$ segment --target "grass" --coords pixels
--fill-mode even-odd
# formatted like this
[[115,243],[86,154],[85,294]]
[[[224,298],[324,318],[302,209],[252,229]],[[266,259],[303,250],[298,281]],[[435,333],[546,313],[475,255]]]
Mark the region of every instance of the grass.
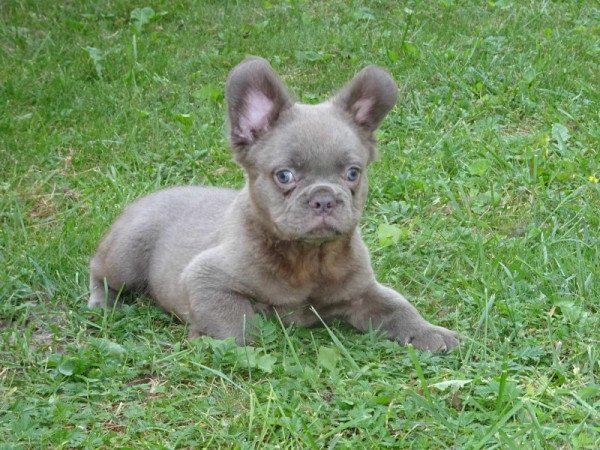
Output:
[[[600,214],[600,75],[600,10],[597,2],[442,1],[426,2],[265,1],[261,2],[122,1],[49,2],[4,0],[0,10],[0,448],[124,447],[347,448],[399,447],[420,448],[600,448]],[[248,53],[267,57],[303,102],[325,99],[364,65],[372,62],[389,68],[401,86],[402,98],[379,132],[381,158],[370,169],[370,199],[361,225],[379,279],[409,296],[428,319],[461,332],[466,338],[459,351],[436,356],[397,346],[373,333],[362,335],[339,323],[316,329],[282,328],[277,320],[263,321],[256,348],[236,348],[231,342],[202,339],[188,343],[184,327],[142,299],[133,298],[120,311],[87,311],[87,262],[103,232],[128,201],[164,186],[196,183],[240,187],[244,175],[231,161],[224,132],[223,84],[229,70]]]

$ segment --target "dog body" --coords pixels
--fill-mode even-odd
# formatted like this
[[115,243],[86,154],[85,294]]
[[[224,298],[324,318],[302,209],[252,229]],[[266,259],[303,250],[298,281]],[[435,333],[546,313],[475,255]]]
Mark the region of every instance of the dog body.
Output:
[[457,345],[459,339],[455,333],[427,322],[408,301],[396,292],[377,283],[373,274],[368,253],[357,229],[367,193],[366,167],[376,156],[374,132],[397,98],[397,87],[387,72],[377,67],[367,67],[330,101],[312,106],[293,103],[284,87],[265,60],[250,57],[234,69],[227,82],[227,96],[231,129],[231,142],[236,159],[246,172],[247,184],[241,191],[203,187],[181,187],[164,190],[140,199],[128,207],[106,235],[91,263],[91,295],[88,306],[111,305],[121,287],[146,291],[158,304],[190,325],[190,337],[206,334],[218,338],[234,337],[240,345],[246,341],[252,317],[258,312],[268,314],[276,311],[286,323],[312,325],[319,321],[310,306],[324,319],[341,318],[359,329],[379,328],[391,339],[433,351],[444,351]]

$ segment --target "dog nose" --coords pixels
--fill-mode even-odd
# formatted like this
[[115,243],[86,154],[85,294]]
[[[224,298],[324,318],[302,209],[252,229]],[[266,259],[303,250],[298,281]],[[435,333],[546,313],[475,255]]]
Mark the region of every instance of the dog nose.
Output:
[[317,214],[322,215],[329,215],[335,208],[337,203],[335,198],[333,194],[327,190],[320,190],[312,194],[309,200],[309,205]]

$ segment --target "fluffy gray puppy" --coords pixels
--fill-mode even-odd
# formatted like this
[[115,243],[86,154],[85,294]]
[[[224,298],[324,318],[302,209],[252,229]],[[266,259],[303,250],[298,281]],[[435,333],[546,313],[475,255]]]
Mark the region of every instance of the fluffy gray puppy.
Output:
[[258,312],[269,314],[276,310],[285,322],[309,326],[320,321],[310,307],[314,307],[322,319],[340,318],[361,330],[380,329],[389,339],[431,351],[445,351],[457,345],[459,340],[456,332],[430,324],[401,294],[376,282],[368,253],[357,228],[367,194],[367,166],[376,156],[374,132],[397,100],[398,88],[387,71],[374,65],[365,68],[329,101],[316,105],[296,104],[266,60],[254,57],[245,60],[231,71],[226,88],[232,149],[236,159],[246,172],[246,186],[240,191],[208,187],[175,187],[143,197],[129,206],[109,230],[91,261],[91,294],[88,306],[111,306],[122,288],[146,292],[162,307],[189,324],[190,336],[208,335],[217,338],[234,337],[239,345],[247,342],[253,316]]

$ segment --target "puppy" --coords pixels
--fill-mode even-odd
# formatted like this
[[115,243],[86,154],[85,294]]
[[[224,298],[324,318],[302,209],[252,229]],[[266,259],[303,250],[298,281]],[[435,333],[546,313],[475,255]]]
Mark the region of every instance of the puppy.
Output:
[[379,329],[390,339],[425,350],[448,351],[459,343],[457,333],[428,323],[402,295],[376,282],[367,249],[360,236],[357,227],[367,196],[367,167],[376,156],[374,132],[397,100],[398,90],[392,78],[384,69],[374,66],[365,68],[329,101],[316,105],[294,103],[284,86],[266,60],[254,57],[245,60],[232,70],[226,84],[231,144],[236,160],[246,172],[246,186],[240,191],[208,187],[175,187],[143,197],[129,206],[106,234],[90,264],[91,271],[89,307],[111,306],[122,288],[146,292],[162,307],[189,324],[190,338],[205,334],[219,339],[234,337],[238,344],[246,343],[254,314],[277,312],[284,322],[308,326],[320,322],[311,307],[325,320],[335,318],[343,319],[360,330]]

